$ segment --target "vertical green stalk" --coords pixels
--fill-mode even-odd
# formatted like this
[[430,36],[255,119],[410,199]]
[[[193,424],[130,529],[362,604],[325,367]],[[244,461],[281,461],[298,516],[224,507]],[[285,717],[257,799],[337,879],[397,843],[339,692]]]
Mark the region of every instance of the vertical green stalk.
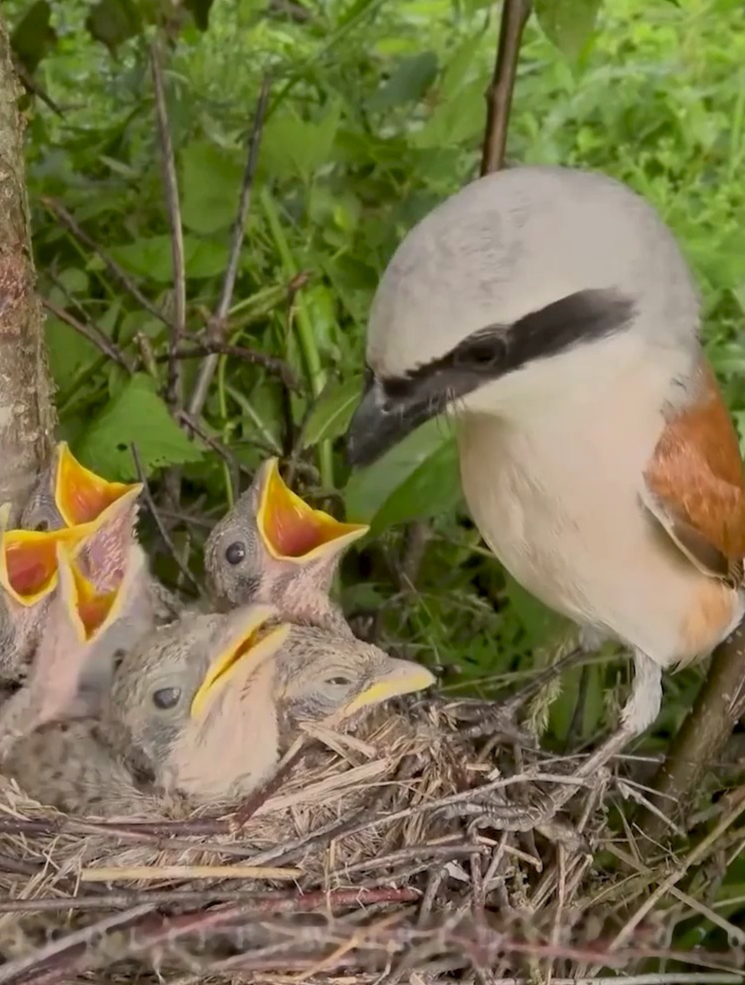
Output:
[[[294,322],[301,351],[313,398],[317,399],[321,393],[326,382],[326,375],[316,343],[315,333],[310,313],[301,291],[295,299],[296,310]],[[281,260],[284,276],[289,281],[300,272],[291,250],[280,221],[275,203],[269,191],[263,187],[260,194],[261,205],[267,221],[271,235]],[[327,439],[319,443],[318,448],[319,469],[323,488],[330,490],[334,488],[333,458],[331,444]]]

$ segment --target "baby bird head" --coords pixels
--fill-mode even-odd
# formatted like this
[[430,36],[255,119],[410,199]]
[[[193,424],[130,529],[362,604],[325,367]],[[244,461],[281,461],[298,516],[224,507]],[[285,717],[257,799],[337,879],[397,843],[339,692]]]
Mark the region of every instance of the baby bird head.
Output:
[[95,521],[109,507],[134,488],[142,489],[139,485],[108,481],[85,467],[75,459],[66,442],[59,442],[55,449],[51,462],[41,474],[21,515],[20,527],[34,531],[54,530],[64,527],[70,527]]
[[294,627],[277,658],[273,690],[275,702],[285,728],[307,721],[343,722],[385,701],[430,687],[436,681],[431,672],[421,665],[407,660],[393,658],[377,647],[346,636],[337,636],[312,627]]
[[[205,546],[205,568],[209,587],[218,605],[224,609],[251,601],[273,604],[293,618],[328,604],[326,600],[337,566],[344,551],[351,543],[364,535],[369,528],[363,524],[342,523],[323,511],[313,509],[287,487],[280,475],[277,459],[269,459],[259,469],[252,484],[210,534]],[[300,618],[304,623],[313,619]]]
[[152,775],[160,787],[180,790],[198,800],[219,799],[241,791],[256,770],[265,772],[276,762],[276,742],[271,733],[264,735],[260,726],[269,713],[270,722],[274,717],[268,703],[270,674],[261,676],[261,666],[279,650],[290,629],[276,622],[276,611],[269,606],[255,605],[238,608],[226,615],[187,612],[177,622],[155,629],[134,648],[122,656],[116,667],[104,724],[115,747],[132,765]]

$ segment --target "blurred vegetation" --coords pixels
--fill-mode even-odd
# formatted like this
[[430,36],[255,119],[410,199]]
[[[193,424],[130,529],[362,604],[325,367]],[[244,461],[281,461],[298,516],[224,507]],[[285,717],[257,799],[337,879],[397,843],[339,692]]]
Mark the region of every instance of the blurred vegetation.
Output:
[[[383,637],[442,667],[446,685],[459,689],[501,680],[531,665],[523,659],[555,637],[559,622],[510,581],[484,549],[461,503],[453,438],[444,423],[427,426],[369,470],[350,476],[340,440],[355,406],[363,368],[365,320],[378,277],[404,232],[435,204],[476,176],[500,11],[482,0],[196,0],[172,5],[170,0],[4,0],[17,56],[36,93],[27,94],[29,184],[41,293],[54,305],[104,334],[129,361],[125,370],[59,318],[49,317],[47,335],[63,435],[86,463],[110,477],[133,478],[130,444],[135,441],[154,490],[160,490],[164,467],[178,466],[183,481],[179,503],[166,497],[163,515],[196,571],[204,532],[234,499],[240,469],[249,474],[268,453],[284,458],[304,495],[372,523],[372,536],[345,566],[342,590],[347,611],[374,623]],[[698,276],[705,303],[707,345],[742,433],[745,426],[745,339],[739,330],[745,310],[745,8],[739,0],[616,0],[541,0],[525,31],[508,142],[509,162],[546,162],[597,168],[622,179],[651,200],[676,232]],[[168,40],[163,58],[169,123],[178,167],[188,299],[186,344],[203,337],[220,294],[258,93],[268,71],[271,90],[226,340],[281,359],[300,379],[300,390],[288,392],[276,372],[222,354],[200,421],[202,429],[230,452],[226,457],[185,431],[164,402],[168,329],[113,277],[98,253],[59,221],[58,204],[127,272],[145,297],[171,317],[174,309],[173,270],[148,45],[157,21]],[[604,726],[619,665],[599,663],[581,678],[579,670],[551,709],[548,740],[561,745],[569,732],[588,740]],[[700,679],[692,670],[668,680],[666,705],[650,749],[679,725]],[[158,572],[175,583],[179,572],[168,553],[154,542]],[[186,393],[193,387],[202,357],[182,361]],[[413,558],[417,573],[414,587],[400,573]]]

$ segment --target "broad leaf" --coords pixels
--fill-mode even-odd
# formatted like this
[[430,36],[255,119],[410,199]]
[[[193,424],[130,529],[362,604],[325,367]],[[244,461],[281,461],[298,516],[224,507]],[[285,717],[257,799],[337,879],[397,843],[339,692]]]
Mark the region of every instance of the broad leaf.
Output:
[[120,44],[140,33],[143,27],[142,17],[134,0],[101,0],[91,8],[85,23],[90,34],[97,40],[106,45],[113,55]]
[[[372,465],[353,473],[344,491],[347,514],[354,521],[374,522],[376,530],[391,524],[434,515],[453,506],[457,500],[456,492],[459,488],[459,478],[453,438],[441,420],[432,420],[409,435]],[[378,523],[378,513],[383,516]],[[430,462],[430,472],[426,467]]]
[[187,146],[181,155],[182,171],[182,217],[185,227],[197,233],[208,234],[231,228],[237,215],[239,193],[243,169],[238,157],[211,143],[195,140]]
[[305,121],[292,111],[288,109],[271,118],[265,129],[261,147],[262,169],[274,179],[298,175],[306,180],[310,179],[318,168],[329,160],[341,117],[341,102],[335,102],[327,107],[321,118],[311,121]]
[[483,131],[485,115],[484,92],[486,84],[484,80],[477,79],[460,90],[456,96],[439,104],[423,128],[413,135],[413,141],[419,147],[425,149],[447,147],[470,139]]
[[568,628],[569,624],[566,619],[544,605],[519,584],[509,573],[505,571],[506,593],[512,609],[518,616],[528,637],[531,648],[542,646]]
[[57,35],[50,22],[51,14],[51,8],[47,0],[37,0],[26,12],[13,31],[11,38],[11,45],[14,52],[29,74],[33,74],[41,61],[57,42]]
[[437,74],[438,62],[436,54],[430,50],[417,55],[401,60],[387,81],[368,101],[368,110],[375,112],[382,111],[401,104],[419,101],[431,86]]
[[[111,255],[126,268],[137,276],[149,278],[170,285],[173,281],[172,251],[170,237],[166,234],[139,239],[132,243],[110,248]],[[216,276],[224,270],[227,262],[228,246],[224,243],[188,235],[184,235],[184,257],[187,276],[199,278]]]
[[333,380],[328,383],[320,395],[308,417],[303,434],[303,450],[324,440],[334,440],[346,432],[352,416],[361,396],[362,380],[359,375],[343,382]]
[[202,31],[207,31],[209,24],[209,14],[214,0],[185,0],[185,8],[190,11],[198,28]]
[[603,0],[536,0],[535,7],[538,20],[543,30],[550,40],[563,52],[573,58],[577,58],[593,34],[598,12]]
[[137,477],[130,446],[135,443],[143,468],[148,476],[161,467],[201,461],[202,453],[172,419],[165,404],[155,391],[155,382],[148,376],[136,373],[122,390],[89,425],[75,446],[75,453],[86,466],[113,480],[129,481]]

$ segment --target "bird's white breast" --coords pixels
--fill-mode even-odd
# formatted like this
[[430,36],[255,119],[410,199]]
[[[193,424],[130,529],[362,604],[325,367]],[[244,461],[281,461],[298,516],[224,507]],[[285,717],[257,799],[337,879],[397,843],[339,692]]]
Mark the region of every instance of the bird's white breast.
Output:
[[635,386],[610,388],[595,406],[569,398],[555,403],[550,413],[528,414],[522,418],[465,412],[460,421],[459,440],[463,488],[472,515],[484,539],[509,572],[538,599],[572,619],[636,647],[664,666],[694,657],[684,629],[691,612],[696,610],[701,592],[711,591],[715,585],[684,557],[642,505],[639,496],[643,472],[663,428],[662,401],[652,393],[645,397],[643,378],[636,377]]

